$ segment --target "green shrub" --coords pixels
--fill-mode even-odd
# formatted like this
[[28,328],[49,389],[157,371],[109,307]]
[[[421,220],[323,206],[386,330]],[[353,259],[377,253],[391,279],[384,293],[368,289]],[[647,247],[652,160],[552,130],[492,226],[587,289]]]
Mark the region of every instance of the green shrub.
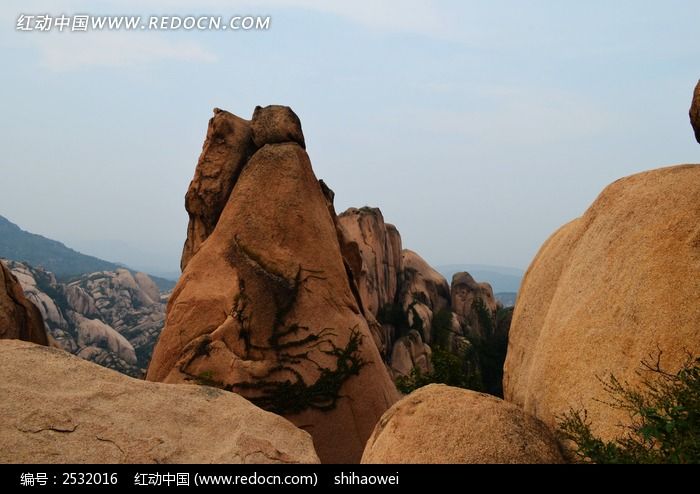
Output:
[[452,312],[447,309],[443,309],[434,314],[431,323],[431,333],[434,346],[445,348],[448,347],[449,343],[450,334],[452,331]]
[[418,367],[414,367],[409,376],[401,376],[396,381],[397,388],[403,393],[407,394],[419,388],[430,384],[437,383],[479,391],[483,389],[480,373],[477,366],[473,364],[471,346],[461,357],[439,347],[435,347],[432,352],[432,361],[433,371],[429,373],[423,373]]
[[644,463],[700,463],[700,358],[689,357],[681,369],[675,373],[668,373],[660,366],[661,354],[660,350],[653,362],[643,361],[641,373],[645,374],[640,388],[634,388],[612,376],[602,383],[610,397],[609,406],[624,411],[629,415],[630,423],[623,436],[614,441],[605,441],[593,434],[586,410],[571,410],[560,418],[559,425],[564,438],[573,442],[578,461],[589,463],[610,463],[621,464]]

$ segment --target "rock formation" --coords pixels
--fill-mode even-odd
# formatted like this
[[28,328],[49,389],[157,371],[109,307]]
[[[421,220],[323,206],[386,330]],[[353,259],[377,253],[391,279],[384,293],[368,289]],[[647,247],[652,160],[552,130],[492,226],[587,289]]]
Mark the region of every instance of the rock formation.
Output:
[[695,88],[690,110],[689,112],[691,124],[694,130],[696,140],[700,143],[700,81],[699,81]]
[[0,424],[0,463],[317,463],[318,461],[310,436],[281,417],[257,408],[238,395],[207,387],[193,386],[176,387],[133,379],[75,357],[63,351],[22,342],[9,340],[0,342],[0,413],[3,418]]
[[555,439],[546,426],[514,405],[489,395],[443,385],[429,385],[410,394],[397,403],[384,414],[368,442],[362,458],[362,463],[469,463],[562,463],[563,459]]
[[417,330],[426,342],[430,342],[432,338],[431,329],[433,316],[442,310],[450,310],[450,291],[448,283],[443,276],[434,269],[416,253],[405,248],[402,252],[402,267],[403,267],[401,284],[400,303],[408,317],[408,323],[411,328]]
[[[359,209],[351,208],[338,217],[339,240],[345,261],[357,286],[358,297],[375,340],[394,378],[409,376],[415,367],[422,375],[431,373],[433,349],[449,352],[465,363],[465,373],[474,373],[474,382],[482,382],[485,390],[501,396],[502,361],[505,351],[510,312],[501,310],[488,283],[478,283],[467,273],[456,273],[451,290],[443,276],[414,252],[401,249],[401,237],[395,227],[386,223],[379,209],[364,207]],[[478,353],[483,351],[490,355],[481,359]],[[478,350],[472,343],[477,340]]]
[[165,304],[155,283],[144,273],[132,274],[125,269],[87,274],[67,284],[59,283],[52,273],[15,261],[7,261],[10,268],[19,281],[26,297],[40,311],[46,330],[58,347],[101,365],[135,377],[143,377],[157,339],[164,324]]
[[206,137],[193,179],[186,194],[185,205],[190,219],[180,267],[184,270],[188,262],[204,241],[211,234],[230,195],[234,184],[243,167],[253,152],[253,143],[250,122],[217,108],[209,122]]
[[598,378],[606,379],[611,374],[633,386],[640,382],[640,362],[662,351],[661,363],[669,371],[674,372],[686,358],[686,351],[700,355],[700,165],[684,165],[649,171],[618,180],[605,189],[583,216],[563,226],[545,242],[526,273],[513,317],[504,376],[505,397],[551,425],[556,425],[557,417],[573,408],[586,408],[594,433],[610,439],[625,432],[616,425],[629,421],[626,414],[599,401],[609,399]]
[[15,277],[5,265],[3,261],[0,261],[0,339],[19,339],[45,345],[49,344],[41,315],[36,307],[25,298],[21,286]]
[[376,318],[380,309],[389,304],[393,304],[397,296],[399,276],[402,269],[401,260],[402,249],[401,244],[401,238],[397,229],[393,225],[385,223],[381,211],[377,208],[365,208],[360,209],[350,208],[337,217],[344,230],[345,234],[349,241],[357,246],[360,256],[355,262],[349,260],[364,308]]
[[484,319],[494,320],[499,306],[494,296],[491,286],[487,283],[477,283],[468,272],[460,272],[453,276],[451,287],[452,310],[458,315],[461,323],[466,328],[470,336],[483,338],[489,336],[488,331],[493,331],[493,327],[489,328],[489,324]]
[[[330,212],[326,193],[312,171],[298,120],[287,107],[257,108],[250,124],[219,110],[210,123],[207,141],[186,201],[191,215],[192,190],[203,190],[197,183],[204,176],[222,177],[225,173],[214,170],[231,162],[230,158],[219,161],[210,156],[215,128],[219,130],[218,143],[238,143],[223,149],[253,149],[234,183],[219,215],[214,207],[199,215],[190,225],[183,260],[184,271],[169,302],[165,327],[156,348],[146,378],[171,383],[205,383],[238,393],[266,409],[283,415],[312,434],[319,455],[324,462],[358,462],[366,441],[380,415],[397,399],[395,388],[383,364],[355,295],[341,254],[335,219]],[[202,243],[200,235],[205,223],[214,228]],[[250,140],[238,141],[245,133],[240,129],[252,129]],[[236,126],[218,126],[221,119],[236,122]]]
[[408,376],[414,368],[418,368],[423,375],[432,372],[431,347],[424,343],[420,334],[414,330],[410,330],[408,334],[397,339],[393,346],[391,358],[391,367],[396,376]]

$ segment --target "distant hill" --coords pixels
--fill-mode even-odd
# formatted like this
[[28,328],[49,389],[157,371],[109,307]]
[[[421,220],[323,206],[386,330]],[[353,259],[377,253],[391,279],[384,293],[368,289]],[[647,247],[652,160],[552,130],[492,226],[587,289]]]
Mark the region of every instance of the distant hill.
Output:
[[456,264],[452,265],[437,266],[436,268],[450,283],[455,273],[464,271],[469,272],[476,281],[481,282],[488,282],[492,286],[494,293],[517,293],[524,274],[523,270],[515,268],[499,266],[474,264]]
[[23,230],[18,226],[0,215],[0,257],[25,262],[33,266],[40,267],[52,272],[60,279],[66,280],[82,274],[100,271],[113,271],[122,266],[94,257],[83,254],[72,249],[57,241]]
[[[25,231],[4,217],[0,215],[0,257],[18,261],[53,272],[59,281],[67,281],[82,275],[102,271],[113,271],[120,267],[128,267],[92,256],[86,255],[72,249],[58,241]],[[167,291],[173,287],[175,282],[157,277],[152,277],[161,290]]]

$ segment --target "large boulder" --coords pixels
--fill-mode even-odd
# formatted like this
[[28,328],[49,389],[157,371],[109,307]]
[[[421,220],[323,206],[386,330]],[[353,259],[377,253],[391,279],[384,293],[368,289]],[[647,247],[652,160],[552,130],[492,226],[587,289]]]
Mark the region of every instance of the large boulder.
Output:
[[691,124],[694,130],[696,140],[700,143],[700,81],[699,81],[695,88],[690,110],[689,112]]
[[5,265],[3,261],[0,261],[0,339],[19,339],[45,345],[49,344],[41,314],[38,308],[26,299],[21,286],[17,279]]
[[556,441],[546,426],[514,405],[492,396],[458,388],[434,384],[419,389],[397,403],[384,414],[368,442],[362,458],[362,463],[431,463],[435,464],[506,463],[562,463],[563,459]]
[[586,408],[595,433],[610,439],[625,432],[617,424],[629,424],[627,414],[606,404],[609,398],[600,382],[611,374],[633,386],[640,382],[640,362],[662,351],[661,364],[669,371],[674,372],[686,358],[686,352],[700,354],[700,165],[683,165],[641,173],[616,181],[605,189],[583,216],[563,226],[545,242],[526,273],[514,312],[505,367],[504,384],[505,398],[554,426],[561,414],[573,408]]
[[310,436],[281,417],[259,409],[238,395],[203,386],[174,386],[137,380],[82,360],[63,351],[23,342],[9,340],[0,342],[0,414],[4,418],[0,423],[0,463],[319,463]]
[[[187,264],[169,302],[165,328],[155,349],[146,379],[171,383],[206,383],[238,393],[266,409],[279,413],[310,432],[323,462],[357,462],[378,418],[397,399],[397,392],[383,364],[351,286],[342,257],[335,224],[324,191],[313,173],[308,156],[297,140],[277,144],[280,135],[297,135],[286,128],[255,132],[256,137],[271,136],[272,142],[256,141],[261,147],[245,165],[212,232]],[[268,118],[272,125],[280,120],[286,127],[293,118]]]

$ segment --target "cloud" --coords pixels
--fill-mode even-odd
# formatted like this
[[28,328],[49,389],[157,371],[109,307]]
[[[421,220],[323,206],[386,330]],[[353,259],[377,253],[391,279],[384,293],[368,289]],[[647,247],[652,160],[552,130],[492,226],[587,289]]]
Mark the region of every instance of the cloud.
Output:
[[209,63],[217,61],[216,56],[194,41],[186,40],[167,39],[162,35],[151,33],[139,33],[114,31],[110,32],[103,31],[94,33],[34,33],[32,39],[38,49],[41,65],[55,71],[67,71],[90,67],[100,67],[121,68],[148,65],[163,61],[204,62]]

